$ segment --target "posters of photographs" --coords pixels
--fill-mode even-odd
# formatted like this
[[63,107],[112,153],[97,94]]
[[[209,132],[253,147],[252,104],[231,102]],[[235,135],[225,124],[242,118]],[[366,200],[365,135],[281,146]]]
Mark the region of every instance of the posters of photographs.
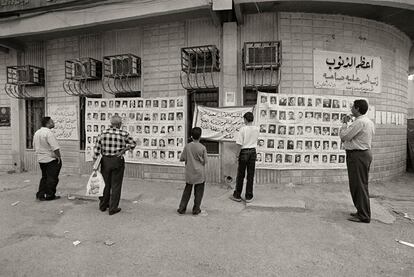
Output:
[[227,107],[215,108],[200,106],[196,106],[196,108],[193,123],[193,127],[200,127],[202,130],[202,138],[207,139],[219,141],[233,141],[235,140],[234,136],[244,124],[243,115],[247,112],[253,112],[253,107]]
[[346,168],[345,152],[339,137],[339,130],[341,126],[341,119],[345,116],[350,114],[350,108],[355,99],[361,99],[361,97],[351,97],[304,95],[271,94],[259,92],[256,111],[256,123],[260,130],[257,151],[257,160],[256,167],[261,168],[275,168],[279,169],[294,168],[317,168],[321,169],[332,168]]
[[380,93],[382,85],[381,82],[382,67],[381,58],[377,57],[330,51],[326,51],[314,49],[313,53],[314,61],[314,86],[317,88],[329,88],[354,91],[359,92],[367,92]]
[[115,98],[105,99],[87,98],[86,103],[86,117],[85,121],[86,143],[86,149],[85,151],[86,161],[91,161],[93,154],[93,147],[99,134],[109,126],[111,116],[117,114],[123,118],[123,124],[121,128],[129,132],[137,143],[137,147],[133,150],[125,153],[125,161],[131,163],[159,164],[183,166],[183,162],[179,162],[179,158],[185,142],[185,115],[186,107],[185,96],[181,97],[139,98]]
[[55,136],[59,140],[78,140],[78,120],[77,109],[76,105],[56,104],[58,105],[53,105],[49,106],[49,115],[53,120],[56,126],[52,130]]

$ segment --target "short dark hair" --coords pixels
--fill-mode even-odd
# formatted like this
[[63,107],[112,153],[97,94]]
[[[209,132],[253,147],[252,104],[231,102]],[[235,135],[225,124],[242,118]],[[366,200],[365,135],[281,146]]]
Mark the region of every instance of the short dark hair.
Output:
[[191,133],[191,137],[195,140],[199,140],[201,136],[202,132],[202,129],[199,127],[194,127],[193,129],[192,127]]
[[254,116],[252,112],[246,112],[243,117],[244,117],[244,119],[248,122],[253,122],[254,118]]
[[46,125],[50,122],[51,118],[52,117],[47,116],[45,117],[43,117],[41,121],[41,125],[42,127],[46,127]]
[[359,110],[358,111],[363,115],[367,113],[366,112],[368,111],[368,104],[366,100],[362,99],[358,99],[354,101],[354,108]]

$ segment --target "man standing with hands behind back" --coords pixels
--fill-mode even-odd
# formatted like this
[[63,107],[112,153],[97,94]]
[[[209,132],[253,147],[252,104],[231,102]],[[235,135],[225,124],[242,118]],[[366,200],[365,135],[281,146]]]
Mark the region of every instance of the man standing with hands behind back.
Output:
[[34,133],[33,142],[33,146],[36,152],[38,160],[42,173],[42,177],[40,181],[38,192],[36,194],[36,199],[43,201],[55,200],[61,197],[55,195],[57,185],[59,181],[59,174],[62,166],[60,148],[55,136],[52,132],[51,129],[55,127],[54,122],[50,117],[43,117],[41,121],[42,127]]
[[117,214],[122,209],[118,207],[120,199],[125,165],[123,154],[127,151],[135,148],[136,143],[127,131],[121,130],[122,118],[115,114],[111,119],[111,126],[100,134],[94,148],[94,160],[97,159],[100,154],[102,155],[101,166],[101,172],[105,182],[105,186],[103,194],[100,198],[99,209],[104,213],[109,207],[109,215]]
[[346,160],[348,172],[350,191],[354,205],[357,209],[357,213],[351,213],[352,217],[348,219],[349,221],[369,223],[371,219],[370,204],[368,187],[369,175],[369,171],[372,160],[371,145],[373,136],[375,132],[374,123],[365,115],[368,110],[368,104],[365,100],[361,99],[359,100],[355,100],[351,108],[352,115],[356,118],[352,124],[348,125],[350,118],[348,115],[343,118],[343,124],[340,130],[340,137],[344,144],[346,152]]
[[247,178],[245,198],[246,202],[251,202],[253,198],[253,184],[255,171],[256,153],[256,148],[259,135],[259,131],[258,127],[253,125],[254,116],[252,112],[248,112],[243,115],[245,126],[241,127],[236,137],[236,144],[240,147],[240,151],[238,157],[238,169],[236,181],[236,187],[234,192],[230,199],[240,203],[241,199],[241,195],[243,188],[243,184],[247,168]]

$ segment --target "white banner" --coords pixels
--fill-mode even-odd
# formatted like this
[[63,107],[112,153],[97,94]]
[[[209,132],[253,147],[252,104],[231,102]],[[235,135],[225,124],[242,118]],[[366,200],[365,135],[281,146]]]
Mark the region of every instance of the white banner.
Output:
[[235,135],[244,124],[243,115],[247,112],[253,112],[253,107],[225,107],[215,108],[200,106],[196,106],[193,123],[193,127],[200,127],[202,130],[202,138],[211,140],[222,141],[235,141]]
[[380,93],[382,89],[381,75],[382,73],[382,62],[380,57],[366,56],[362,55],[338,52],[326,51],[314,49],[313,53],[314,65],[314,84],[315,88],[327,88],[343,90],[349,90],[359,92],[367,92]]
[[141,98],[118,98],[104,99],[88,98],[86,101],[86,149],[85,153],[86,161],[92,160],[93,152],[93,148],[99,134],[104,130],[109,127],[112,115],[118,115],[122,117],[123,121],[122,129],[128,131],[137,143],[137,147],[134,150],[126,152],[125,157],[126,162],[133,163],[158,164],[184,166],[182,162],[178,161],[185,143],[186,131],[185,119],[186,111],[186,104],[184,95],[179,97]]
[[259,92],[257,101],[256,118],[256,124],[260,129],[260,133],[257,150],[257,168],[296,169],[312,169],[346,168],[345,152],[339,136],[339,130],[342,124],[341,119],[345,116],[351,114],[350,108],[355,99],[365,99],[360,97],[323,96],[311,95],[298,95],[274,94]]
[[77,108],[75,104],[71,105],[61,104],[55,104],[48,107],[48,111],[49,115],[55,123],[55,128],[52,129],[52,131],[58,140],[79,140],[78,133],[78,119]]

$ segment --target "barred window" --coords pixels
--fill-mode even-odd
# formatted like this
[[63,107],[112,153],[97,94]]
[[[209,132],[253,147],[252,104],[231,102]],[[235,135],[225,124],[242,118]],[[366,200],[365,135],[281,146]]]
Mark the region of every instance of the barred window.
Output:
[[37,130],[41,128],[41,121],[45,114],[45,102],[44,98],[34,98],[25,100],[26,122],[26,149],[33,149],[33,138],[34,134]]
[[[189,91],[188,111],[187,124],[188,137],[192,136],[191,135],[191,131],[195,106],[195,104],[210,107],[219,107],[219,93],[218,89],[204,89],[202,90],[197,90]],[[217,141],[203,140],[199,141],[206,147],[209,154],[219,154],[219,144]]]

